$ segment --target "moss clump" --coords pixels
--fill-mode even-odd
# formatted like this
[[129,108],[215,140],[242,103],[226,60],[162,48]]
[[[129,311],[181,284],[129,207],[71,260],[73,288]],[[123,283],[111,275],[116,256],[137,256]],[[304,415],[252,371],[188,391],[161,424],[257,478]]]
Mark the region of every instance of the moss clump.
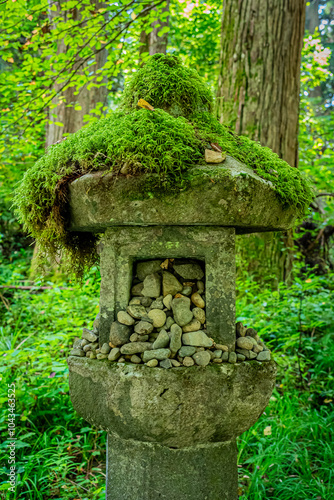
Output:
[[[136,175],[145,172],[158,173],[160,190],[176,190],[185,188],[189,179],[189,168],[204,161],[204,151],[213,142],[218,143],[224,151],[254,170],[259,176],[272,182],[281,201],[288,206],[294,206],[301,216],[309,205],[312,195],[308,182],[297,169],[291,167],[270,150],[245,137],[239,137],[217,121],[211,113],[212,97],[210,91],[195,71],[184,68],[178,58],[159,54],[151,57],[146,65],[135,74],[124,92],[122,104],[119,110],[70,136],[59,144],[52,146],[44,156],[26,173],[15,195],[14,205],[24,226],[38,242],[41,254],[55,256],[60,250],[65,249],[70,258],[70,266],[78,276],[82,276],[84,270],[96,261],[95,243],[97,238],[92,235],[65,231],[68,218],[67,187],[72,180],[86,173],[101,170],[112,171],[116,176],[126,174]],[[135,108],[139,98],[143,98],[155,107],[155,111]]]
[[136,109],[137,103],[140,98],[144,99],[153,106],[167,111],[174,116],[188,116],[194,112],[208,111],[212,112],[213,99],[212,94],[209,88],[194,69],[186,68],[178,57],[171,55],[156,54],[148,59],[148,63],[136,73],[124,90],[121,105],[121,109],[128,111]]

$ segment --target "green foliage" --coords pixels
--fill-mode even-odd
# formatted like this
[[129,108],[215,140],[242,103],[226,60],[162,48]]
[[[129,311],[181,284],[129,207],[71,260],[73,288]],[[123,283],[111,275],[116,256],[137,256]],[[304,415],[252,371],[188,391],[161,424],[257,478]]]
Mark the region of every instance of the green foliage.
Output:
[[[68,351],[76,336],[81,336],[82,328],[91,326],[98,309],[98,299],[100,279],[98,271],[94,268],[82,287],[66,283],[53,284],[52,290],[38,291],[39,282],[35,284],[37,293],[31,291],[9,290],[6,294],[10,307],[0,309],[0,355],[1,359],[0,374],[2,389],[0,397],[2,410],[0,419],[1,453],[5,459],[8,451],[7,408],[7,384],[16,383],[16,453],[17,483],[15,495],[8,491],[8,482],[0,483],[0,497],[12,500],[18,498],[33,500],[82,498],[100,500],[104,499],[105,437],[103,432],[93,429],[74,412],[69,396],[67,358]],[[26,276],[15,271],[7,283]],[[6,469],[7,459],[2,464],[2,474]]]
[[[38,242],[42,253],[54,256],[62,249],[67,250],[71,259],[70,265],[81,277],[85,269],[97,261],[94,249],[96,237],[85,234],[75,234],[67,232],[66,189],[69,182],[87,172],[109,169],[117,176],[123,164],[127,164],[132,173],[149,172],[158,174],[161,184],[170,189],[184,188],[186,179],[185,173],[191,166],[203,161],[204,151],[213,142],[219,143],[225,152],[243,162],[276,187],[277,194],[284,204],[294,206],[302,216],[311,201],[311,191],[308,183],[297,170],[291,167],[270,150],[244,137],[238,137],[217,121],[211,113],[198,111],[206,104],[210,105],[211,92],[195,71],[185,69],[175,56],[158,54],[149,58],[147,64],[135,74],[126,88],[120,110],[109,117],[96,122],[74,134],[61,143],[51,147],[46,155],[27,171],[14,199],[14,204],[25,227]],[[134,109],[139,97],[145,98],[158,109],[154,111]],[[188,118],[172,116],[158,107],[167,105],[179,107]]]
[[144,67],[138,70],[129,82],[124,91],[120,109],[129,110],[135,109],[139,99],[142,98],[149,102],[152,106],[164,109],[174,116],[188,116],[196,111],[212,111],[212,106],[213,98],[210,90],[203,80],[198,74],[196,70],[185,67],[180,59],[173,55],[156,54],[150,57]]
[[245,273],[238,278],[237,319],[256,329],[261,337],[271,349],[278,366],[277,384],[268,407],[256,424],[239,438],[240,493],[242,499],[253,500],[271,499],[288,500],[292,498],[299,500],[321,498],[325,500],[331,500],[333,488],[333,478],[330,465],[334,457],[333,428],[334,377],[332,371],[334,360],[334,302],[333,298],[334,276],[320,277],[311,275],[298,279],[289,287],[281,282],[276,290],[253,280]]

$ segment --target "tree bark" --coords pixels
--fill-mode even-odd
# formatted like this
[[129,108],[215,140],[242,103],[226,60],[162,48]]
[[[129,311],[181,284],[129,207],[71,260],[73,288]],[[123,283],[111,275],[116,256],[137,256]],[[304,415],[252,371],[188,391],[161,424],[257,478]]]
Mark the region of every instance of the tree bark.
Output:
[[246,135],[264,145],[269,147],[292,166],[298,166],[298,125],[301,53],[305,22],[305,0],[224,0],[222,23],[222,35],[219,84],[217,93],[218,113],[221,121],[230,126],[239,134]]
[[[168,41],[168,33],[164,33],[161,37],[159,34],[163,28],[169,26],[169,17],[168,15],[164,21],[158,19],[152,23],[151,28],[154,28],[150,33],[146,33],[146,31],[142,31],[140,36],[140,40],[141,44],[139,51],[140,57],[145,53],[149,53],[151,55],[158,53],[166,54],[167,45]],[[170,0],[166,0],[165,4],[160,12],[169,12],[170,4]]]
[[[88,90],[86,85],[79,90],[79,94],[75,95],[76,87],[71,87],[62,92],[54,98],[53,103],[58,105],[54,108],[49,110],[48,113],[50,122],[47,126],[46,133],[46,148],[61,140],[64,134],[73,133],[80,129],[84,124],[84,116],[88,114],[100,102],[104,104],[107,97],[107,81],[103,81],[104,85],[98,87],[94,87]],[[91,66],[91,71],[95,71],[104,66],[107,56],[107,51],[103,50],[96,55],[96,63]],[[57,54],[64,54],[68,49],[63,40],[58,43]],[[51,25],[56,14],[58,16],[61,11],[59,5],[59,10],[55,13],[49,9],[49,18]],[[74,8],[71,13],[71,17],[80,18],[80,11]],[[91,2],[97,10],[105,5],[98,1]],[[83,61],[78,57],[74,64],[73,69]],[[58,90],[61,86],[56,84],[54,89]],[[54,124],[61,121],[63,127]],[[74,110],[77,103],[81,109]]]

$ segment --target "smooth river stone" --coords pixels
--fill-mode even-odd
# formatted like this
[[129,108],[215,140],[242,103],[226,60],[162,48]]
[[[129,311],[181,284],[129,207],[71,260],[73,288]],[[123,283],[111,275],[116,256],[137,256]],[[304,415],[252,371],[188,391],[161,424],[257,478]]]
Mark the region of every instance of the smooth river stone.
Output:
[[181,337],[182,339],[182,330],[180,326],[175,323],[171,326],[170,333],[170,348],[173,358],[177,352],[182,346]]
[[189,323],[182,328],[182,331],[185,333],[194,331],[198,331],[201,327],[201,325],[200,321],[196,319],[192,319]]
[[164,348],[168,346],[170,342],[170,338],[168,334],[165,330],[161,330],[158,336],[154,342],[152,346],[153,349],[159,349]]
[[133,325],[135,322],[134,318],[124,311],[119,311],[117,315],[117,319],[119,323],[129,326]]
[[132,332],[131,328],[129,326],[122,324],[117,321],[116,321],[112,323],[110,330],[109,339],[111,343],[115,346],[118,346],[127,343]]
[[189,298],[182,296],[183,297],[174,298],[172,302],[172,307],[174,319],[177,324],[182,327],[189,323],[193,319],[193,314],[189,307],[191,303]]
[[205,302],[204,300],[198,292],[196,292],[191,296],[191,300],[196,307],[201,308],[203,309],[205,306]]
[[163,296],[165,297],[170,294],[173,296],[177,293],[182,291],[183,287],[183,286],[177,279],[174,275],[167,271],[164,271],[163,274],[162,286],[163,288]]
[[164,348],[166,349],[162,349],[146,350],[143,354],[143,358],[144,364],[153,359],[159,360],[161,360],[169,358],[171,354],[171,350]]
[[94,332],[89,330],[85,328],[83,329],[82,338],[88,341],[89,342],[94,342],[96,341],[98,337],[97,336]]
[[206,315],[204,309],[202,309],[198,307],[194,307],[192,310],[194,317],[197,320],[202,324],[204,324],[206,320]]
[[236,342],[238,347],[241,349],[252,350],[253,346],[253,342],[252,342],[251,338],[245,337],[239,337]]
[[175,264],[174,267],[175,272],[180,275],[183,279],[188,280],[199,280],[204,277],[204,272],[199,264],[193,263],[188,263],[184,264]]
[[148,316],[153,322],[153,326],[156,328],[160,328],[164,326],[166,321],[166,313],[163,311],[159,309],[153,309],[148,312]]
[[206,366],[210,363],[211,359],[211,357],[210,352],[206,351],[202,351],[195,353],[193,356],[193,358],[197,365],[202,366]]
[[122,355],[132,355],[134,354],[146,352],[147,350],[151,349],[152,345],[150,342],[134,342],[123,345],[120,350]]
[[161,286],[161,277],[159,274],[155,273],[147,276],[144,280],[144,286],[142,291],[142,295],[148,297],[153,298],[157,298],[160,296]]
[[148,261],[138,262],[137,265],[136,270],[137,276],[139,280],[144,281],[144,280],[148,275],[161,271],[161,269],[160,265],[162,262],[162,260],[150,260],[152,261]]
[[213,341],[206,335],[204,331],[200,330],[201,331],[186,333],[182,335],[182,342],[184,345],[200,347],[210,347],[213,345]]

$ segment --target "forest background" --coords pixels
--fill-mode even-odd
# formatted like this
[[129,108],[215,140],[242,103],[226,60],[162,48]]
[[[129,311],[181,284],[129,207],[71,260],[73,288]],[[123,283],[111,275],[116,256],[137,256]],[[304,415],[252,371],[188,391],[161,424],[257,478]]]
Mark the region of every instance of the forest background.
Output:
[[[307,220],[299,223],[293,232],[283,234],[238,236],[237,319],[256,329],[273,351],[279,370],[276,387],[267,409],[257,423],[239,438],[239,495],[242,500],[332,500],[334,488],[334,447],[333,442],[334,362],[333,239],[334,229],[334,138],[334,1],[313,0],[309,2],[233,0],[217,0],[196,0],[94,2],[90,0],[66,1],[9,0],[0,2],[0,123],[0,340],[1,416],[0,420],[2,468],[0,497],[5,499],[104,499],[105,463],[105,434],[89,425],[74,412],[69,397],[66,358],[69,347],[84,327],[90,328],[98,310],[99,268],[92,268],[80,285],[65,274],[61,263],[49,265],[43,278],[35,267],[36,251],[32,238],[24,232],[12,209],[13,192],[24,173],[44,152],[46,148],[87,124],[99,119],[117,106],[126,80],[153,53],[167,51],[181,56],[185,64],[196,69],[211,86],[216,98],[216,116],[233,129],[272,147],[286,160],[297,165],[297,155],[284,147],[286,136],[277,144],[274,124],[278,114],[273,107],[261,118],[250,102],[261,103],[267,86],[272,93],[296,92],[296,134],[288,132],[298,145],[298,167],[310,177],[316,193]],[[272,73],[265,68],[266,61],[259,57],[256,62],[257,72],[245,69],[240,73],[233,74],[233,63],[245,60],[238,35],[246,31],[245,50],[256,47],[256,35],[268,21],[273,23],[277,46],[287,50],[287,43],[297,62],[284,80],[279,78],[281,60],[271,61]],[[16,383],[16,422],[17,484],[14,494],[8,490],[6,456],[8,452],[7,415],[7,383]],[[284,33],[296,33],[299,29],[303,44],[284,41]],[[241,97],[253,87],[259,91],[256,100]],[[223,97],[233,95],[232,104],[226,108]],[[266,70],[262,86],[255,78]],[[293,124],[294,117],[290,116],[286,124]],[[249,122],[249,114],[255,116],[254,123]]]

